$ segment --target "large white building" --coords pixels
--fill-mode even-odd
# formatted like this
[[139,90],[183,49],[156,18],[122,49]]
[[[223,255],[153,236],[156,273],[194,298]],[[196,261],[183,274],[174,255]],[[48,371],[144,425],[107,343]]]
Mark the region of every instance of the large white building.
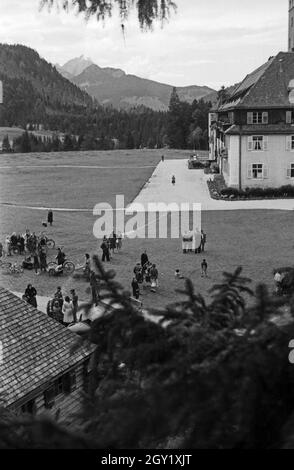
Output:
[[[210,137],[210,159],[219,161],[221,171],[228,186],[243,189],[247,187],[277,187],[285,185],[294,184],[294,52],[280,52],[277,56],[273,57],[238,84],[230,94],[223,93],[216,108],[210,115],[209,129]],[[294,0],[290,0],[293,5],[293,17],[294,15]]]

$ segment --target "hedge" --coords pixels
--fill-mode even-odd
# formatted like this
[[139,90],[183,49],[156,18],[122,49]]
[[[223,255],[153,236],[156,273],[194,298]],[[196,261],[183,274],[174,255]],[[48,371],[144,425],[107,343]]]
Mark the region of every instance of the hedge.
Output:
[[230,197],[251,199],[258,198],[294,198],[294,186],[290,185],[286,185],[278,188],[263,188],[259,187],[247,188],[241,192],[236,188],[230,188],[232,187],[225,188],[220,191],[220,195],[223,196]]

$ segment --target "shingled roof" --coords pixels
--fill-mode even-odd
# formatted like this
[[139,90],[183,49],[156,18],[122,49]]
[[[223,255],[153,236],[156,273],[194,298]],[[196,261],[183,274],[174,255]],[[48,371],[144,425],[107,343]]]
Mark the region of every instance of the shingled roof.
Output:
[[246,77],[233,91],[230,96],[218,109],[219,111],[237,108],[255,109],[258,108],[271,108],[276,107],[278,108],[293,107],[289,100],[289,92],[288,87],[291,80],[294,80],[294,52],[280,52],[277,56],[270,58],[268,62],[264,64]]
[[4,401],[4,406],[8,406],[20,400],[40,387],[44,389],[48,383],[88,357],[94,349],[93,345],[82,344],[72,351],[78,340],[77,335],[20,299],[0,286],[0,344],[2,351],[2,358],[0,354],[0,402]]

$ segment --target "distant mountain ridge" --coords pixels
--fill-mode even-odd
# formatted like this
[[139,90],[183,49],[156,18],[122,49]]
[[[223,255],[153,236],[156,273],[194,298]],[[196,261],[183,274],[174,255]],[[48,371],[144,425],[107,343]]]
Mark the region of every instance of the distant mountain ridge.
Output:
[[25,126],[29,123],[41,123],[53,129],[60,129],[61,122],[70,127],[66,121],[74,119],[78,120],[97,105],[87,93],[60,74],[54,66],[39,56],[35,50],[22,45],[16,45],[0,44],[0,79],[3,83],[4,99],[2,114],[2,125],[8,126],[17,125]]
[[[123,70],[109,67],[102,68],[92,62],[91,59],[82,56],[71,60],[62,66],[56,65],[59,72],[66,78],[70,80],[76,85],[93,97],[102,105],[111,105],[117,108],[127,109],[137,106],[144,106],[157,111],[167,111],[173,86],[127,74]],[[181,100],[191,103],[195,100],[203,99],[206,101],[215,101],[217,95],[216,91],[206,86],[201,86],[193,85],[184,87],[177,87],[177,91]]]

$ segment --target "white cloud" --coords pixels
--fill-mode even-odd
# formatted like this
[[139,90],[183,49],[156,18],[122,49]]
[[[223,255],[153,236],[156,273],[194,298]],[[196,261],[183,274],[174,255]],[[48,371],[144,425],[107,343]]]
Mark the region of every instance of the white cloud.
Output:
[[249,0],[242,2],[231,0],[177,0],[178,12],[163,29],[159,26],[155,27],[153,33],[140,33],[135,14],[131,15],[126,26],[125,41],[123,37],[119,18],[115,15],[103,25],[97,23],[94,18],[86,24],[83,18],[72,13],[39,11],[39,0],[0,0],[1,5],[0,18],[0,42],[21,43],[34,48],[45,58],[54,63],[63,63],[72,58],[83,54],[90,57],[100,66],[109,66],[122,68],[128,73],[150,78],[176,85],[201,84],[214,85],[234,83],[279,50],[287,50],[287,25],[288,3],[275,0]]

